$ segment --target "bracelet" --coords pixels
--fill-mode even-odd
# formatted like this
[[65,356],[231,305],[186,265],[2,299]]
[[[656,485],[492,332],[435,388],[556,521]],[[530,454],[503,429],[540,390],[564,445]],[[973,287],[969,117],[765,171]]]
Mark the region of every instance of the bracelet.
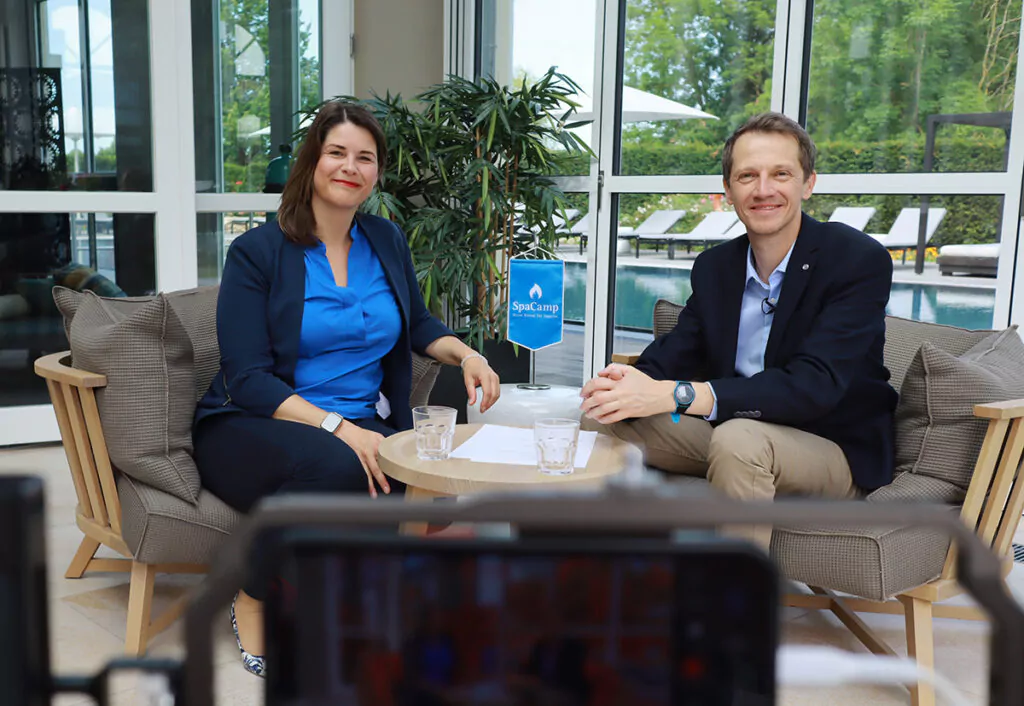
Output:
[[483,355],[479,353],[474,352],[466,355],[460,362],[460,369],[464,370],[464,366],[467,361],[475,358],[479,358],[483,360],[485,364],[489,364],[487,360]]

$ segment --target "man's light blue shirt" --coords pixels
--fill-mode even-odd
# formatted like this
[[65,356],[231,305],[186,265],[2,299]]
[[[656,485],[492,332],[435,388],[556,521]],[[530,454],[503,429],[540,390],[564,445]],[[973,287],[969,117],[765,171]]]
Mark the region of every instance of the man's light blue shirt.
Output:
[[[735,363],[735,371],[739,376],[750,377],[764,370],[764,358],[774,316],[774,311],[779,299],[786,270],[796,241],[769,277],[767,283],[761,280],[756,268],[753,249],[748,246],[745,287],[741,303],[737,340]],[[717,397],[712,386],[708,385],[715,400],[712,412],[705,419],[709,421],[717,420]]]

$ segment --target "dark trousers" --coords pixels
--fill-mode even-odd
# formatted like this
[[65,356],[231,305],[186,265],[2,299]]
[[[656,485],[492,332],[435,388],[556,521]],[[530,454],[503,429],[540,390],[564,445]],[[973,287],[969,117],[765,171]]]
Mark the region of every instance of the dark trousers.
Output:
[[[203,487],[236,510],[247,514],[261,498],[286,493],[368,493],[367,476],[355,452],[340,439],[318,428],[305,424],[237,413],[225,413],[207,417],[200,422],[193,434],[194,455]],[[250,570],[244,589],[251,597],[264,600],[269,578],[258,567],[262,564],[260,547],[253,547],[251,558],[256,570]],[[378,418],[345,420],[388,437],[396,431]],[[391,495],[404,493],[404,484],[390,479]]]

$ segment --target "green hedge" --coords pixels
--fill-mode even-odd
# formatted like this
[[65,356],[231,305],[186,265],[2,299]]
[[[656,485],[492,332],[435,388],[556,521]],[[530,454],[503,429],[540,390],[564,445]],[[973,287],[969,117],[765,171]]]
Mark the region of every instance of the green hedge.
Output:
[[[818,173],[857,173],[874,174],[922,172],[924,162],[924,135],[911,138],[886,140],[867,144],[844,140],[818,142]],[[685,144],[626,144],[622,154],[622,174],[627,175],[691,174],[720,175],[721,145]],[[952,243],[997,242],[1001,205],[1001,196],[933,196],[929,204],[947,209],[946,216],[930,243],[935,246]],[[933,172],[964,172],[1003,171],[1005,142],[1001,135],[993,133],[985,136],[944,136],[937,140]],[[836,206],[871,205],[878,210],[866,229],[872,232],[886,233],[902,207],[919,205],[918,196],[890,196],[870,195],[872,188],[871,179],[865,179],[864,195],[817,195],[807,203],[806,210],[815,217],[826,219]],[[664,195],[626,194],[619,199],[622,224],[635,225],[660,200],[664,208]],[[698,216],[712,207],[693,196],[674,199],[674,206],[689,208]],[[697,221],[691,218],[682,228],[692,227]],[[582,162],[570,170],[576,173]]]

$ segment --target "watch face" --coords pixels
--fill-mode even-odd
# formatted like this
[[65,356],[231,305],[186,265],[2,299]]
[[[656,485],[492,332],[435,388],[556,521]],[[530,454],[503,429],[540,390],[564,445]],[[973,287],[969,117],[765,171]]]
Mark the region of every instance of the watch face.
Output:
[[334,433],[342,421],[341,417],[335,413],[329,413],[321,424],[322,428],[331,433]]
[[695,392],[692,385],[688,384],[677,384],[674,395],[678,405],[688,405],[695,399]]

